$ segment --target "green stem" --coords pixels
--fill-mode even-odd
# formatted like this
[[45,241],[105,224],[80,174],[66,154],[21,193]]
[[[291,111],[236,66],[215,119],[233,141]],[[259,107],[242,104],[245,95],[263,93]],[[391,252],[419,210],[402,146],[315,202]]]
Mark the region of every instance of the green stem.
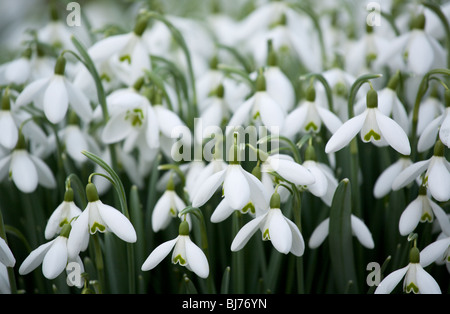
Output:
[[[232,267],[233,275],[234,293],[242,294],[245,290],[244,269],[244,257],[243,250],[232,253]],[[243,221],[242,215],[239,211],[235,211],[232,218],[232,233],[234,237],[242,227]]]
[[103,257],[101,247],[98,233],[97,233],[93,236],[93,240],[95,252],[95,264],[96,266],[99,283],[98,290],[100,295],[101,293],[102,295],[104,289],[106,288],[105,278]]
[[[295,223],[301,232],[302,229],[301,224],[301,196],[299,190],[293,184],[292,188],[294,192],[294,196],[293,211]],[[295,261],[297,273],[297,287],[298,293],[305,293],[304,276],[303,261],[303,257],[295,257]]]

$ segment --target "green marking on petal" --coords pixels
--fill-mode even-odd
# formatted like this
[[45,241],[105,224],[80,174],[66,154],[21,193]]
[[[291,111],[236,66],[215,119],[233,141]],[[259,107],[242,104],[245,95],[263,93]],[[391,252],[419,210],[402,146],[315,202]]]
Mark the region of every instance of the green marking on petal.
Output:
[[136,108],[131,111],[127,111],[125,118],[125,120],[131,119],[131,123],[134,127],[138,127],[142,126],[144,118],[144,115],[142,109]]
[[259,111],[257,112],[253,115],[253,120],[255,120],[260,116],[260,112]]
[[176,209],[175,211],[173,208],[170,208],[169,212],[172,217],[176,217],[177,215]]
[[59,224],[59,227],[63,227],[65,224],[69,224],[68,220],[66,219],[62,220]]
[[409,293],[413,292],[415,294],[419,293],[419,289],[412,281],[405,289],[407,293]]
[[172,262],[175,264],[179,263],[179,264],[183,266],[186,265],[186,260],[182,258],[184,257],[180,256],[182,255],[181,254],[177,255],[176,257],[174,257]]
[[427,222],[425,221],[431,222],[433,221],[433,217],[432,214],[428,213],[430,212],[425,212],[421,217],[420,221],[423,222]]
[[104,232],[106,229],[106,227],[101,224],[97,222],[96,222],[91,226],[90,230],[91,234],[94,234],[98,229],[100,232]]
[[128,55],[123,55],[125,56],[121,56],[119,59],[121,63],[122,62],[127,61],[129,65],[130,63],[131,65],[131,57]]
[[254,205],[250,202],[246,204],[244,208],[241,209],[242,214],[243,213],[247,213],[249,211],[254,214],[255,213],[255,209]]
[[313,122],[312,121],[306,125],[305,128],[306,131],[309,131],[309,129],[313,129],[311,130],[316,131],[318,130],[318,126]]
[[368,140],[369,142],[372,136],[375,139],[373,140],[379,141],[381,138],[381,136],[373,130],[371,130],[364,136],[364,140],[368,142]]
[[270,240],[269,229],[266,229],[263,234],[263,240]]

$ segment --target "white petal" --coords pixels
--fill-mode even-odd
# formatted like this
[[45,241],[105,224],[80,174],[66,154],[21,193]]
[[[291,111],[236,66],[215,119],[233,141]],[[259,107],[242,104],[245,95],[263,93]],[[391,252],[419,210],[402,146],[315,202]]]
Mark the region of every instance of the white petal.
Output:
[[250,118],[250,113],[252,108],[255,101],[255,97],[253,96],[252,96],[241,105],[236,110],[231,118],[228,123],[226,136],[227,136],[233,132],[235,127],[246,126]]
[[228,218],[234,211],[234,209],[230,207],[228,203],[224,197],[212,214],[210,218],[211,222],[216,223],[220,222]]
[[87,207],[78,217],[72,224],[72,228],[68,239],[67,246],[69,257],[71,259],[75,258],[80,252],[86,243],[89,238],[89,208]]
[[93,111],[88,98],[81,90],[66,79],[64,80],[69,100],[71,107],[74,111],[83,121],[88,122],[92,119],[93,115]]
[[438,284],[434,278],[420,266],[419,266],[415,269],[417,270],[416,274],[417,284],[419,288],[420,293],[423,294],[441,294],[441,290]]
[[432,166],[428,171],[428,184],[429,190],[432,196],[437,200],[443,202],[450,200],[450,173],[447,169],[444,163],[445,159],[442,157],[433,157],[435,161]]
[[21,265],[19,269],[19,274],[24,275],[28,274],[41,264],[46,254],[56,239],[41,245],[37,248],[32,251],[25,259]]
[[277,158],[276,155],[269,157],[269,161],[271,168],[285,179],[297,185],[305,185],[312,184],[316,181],[312,173],[307,169],[303,166],[299,164],[294,161],[286,160],[282,158]]
[[440,227],[444,234],[450,236],[450,220],[445,211],[437,204],[430,199],[427,199],[431,207]]
[[292,236],[292,246],[290,252],[295,255],[298,256],[302,256],[303,254],[305,249],[305,245],[303,237],[298,227],[291,220],[287,219],[286,220],[290,228]]
[[439,137],[443,144],[450,148],[450,110],[448,109],[447,108],[447,113],[445,118],[441,125],[440,129],[439,130]]
[[427,35],[422,31],[415,31],[412,37],[408,51],[408,65],[411,70],[416,74],[423,75],[431,69],[434,57],[433,50],[427,38]]
[[202,278],[207,278],[209,274],[209,265],[206,257],[202,250],[189,239],[191,238],[186,238],[185,244],[186,246],[186,256],[187,262],[191,270],[195,273]]
[[315,162],[313,161],[308,161],[308,160],[303,163],[304,167],[309,170],[314,177],[316,181],[312,184],[308,185],[308,190],[314,195],[318,197],[321,197],[325,195],[327,191],[328,183],[327,179],[324,173],[317,167]]
[[425,171],[429,164],[431,159],[427,159],[429,160],[425,160],[417,162],[404,169],[397,177],[394,181],[392,185],[392,189],[394,190],[398,190],[404,187],[417,178],[421,173]]
[[50,78],[43,78],[35,81],[26,86],[16,99],[15,106],[18,107],[29,104],[30,103],[35,99],[36,95],[45,89],[50,81]]
[[227,199],[228,204],[234,209],[239,210],[243,208],[250,200],[250,190],[249,185],[242,171],[244,171],[240,165],[229,165],[228,167],[223,186],[224,194]]
[[426,247],[420,252],[420,264],[422,267],[426,267],[430,265],[432,263],[438,261],[444,257],[445,252],[449,249],[450,243],[450,237],[448,237],[443,239],[437,240]]
[[365,119],[367,115],[367,110],[361,114],[352,118],[344,123],[332,136],[327,143],[325,149],[325,153],[330,153],[338,151],[347,145],[356,135],[361,129],[364,123]]
[[110,57],[114,54],[117,53],[124,48],[127,44],[131,37],[132,33],[117,35],[108,37],[97,42],[91,47],[88,50],[89,55],[90,55],[94,62],[101,61]]
[[68,258],[67,247],[67,238],[59,236],[55,240],[55,241],[43,259],[42,268],[44,276],[48,279],[53,279],[63,272],[66,267]]
[[99,213],[104,222],[108,225],[106,226],[121,239],[127,242],[132,243],[136,242],[137,238],[136,232],[133,226],[126,216],[124,215],[118,210],[111,206],[102,203],[99,201],[98,207]]
[[169,195],[166,191],[158,200],[153,210],[152,215],[152,228],[154,232],[158,232],[159,230],[163,229],[167,226],[171,219],[169,212],[171,204],[170,203],[170,199]]
[[15,263],[16,262],[12,252],[4,239],[0,237],[0,263],[8,267],[14,267]]
[[329,218],[327,218],[318,225],[314,230],[310,237],[308,245],[312,249],[319,247],[323,242],[328,235],[329,233]]
[[133,128],[129,120],[126,119],[127,113],[128,112],[124,111],[116,114],[109,119],[104,128],[102,132],[102,141],[107,144],[115,143],[120,141],[127,137],[133,129]]
[[271,209],[273,212],[270,219],[269,229],[269,233],[270,239],[274,247],[280,252],[286,254],[290,252],[292,245],[292,235],[290,227],[286,221],[286,219],[282,214],[280,209]]
[[279,134],[284,123],[284,119],[285,117],[284,112],[281,108],[279,104],[278,104],[265,92],[259,96],[255,102],[259,109],[261,119],[264,125],[269,128],[270,132]]
[[335,114],[328,110],[317,105],[316,108],[319,115],[322,121],[330,132],[333,134],[342,126],[342,122]]
[[37,172],[38,178],[39,183],[43,186],[47,188],[52,188],[56,187],[56,181],[52,171],[51,170],[45,162],[44,162],[39,158],[35,156],[30,154],[29,156],[33,162],[35,166]]
[[307,109],[308,109],[307,105],[303,104],[302,104],[287,115],[283,126],[282,134],[286,136],[286,137],[293,138],[301,129],[303,125],[307,115]]
[[410,155],[411,151],[410,145],[408,137],[405,132],[400,125],[399,125],[392,119],[384,115],[378,110],[376,110],[376,119],[382,135],[389,144],[392,147],[396,150],[401,154],[406,155]]
[[0,111],[0,144],[4,146],[4,147],[8,149],[12,149],[16,146],[18,139],[18,128],[15,123],[10,111]]
[[422,199],[419,197],[412,201],[406,208],[403,212],[400,218],[399,223],[399,228],[400,234],[404,236],[409,234],[415,229],[419,222],[421,218],[422,214]]
[[66,128],[65,136],[66,148],[67,152],[74,160],[78,162],[82,162],[86,161],[86,156],[81,153],[84,150],[89,150],[87,141],[85,137],[78,126],[68,125]]
[[60,75],[55,75],[49,84],[44,94],[43,106],[45,115],[49,121],[55,124],[61,122],[64,118],[66,114],[68,107],[68,103],[69,101],[67,91],[64,82],[64,78]]
[[260,216],[253,219],[243,226],[236,235],[231,245],[231,251],[238,251],[243,248],[253,235],[259,228],[260,226],[267,217],[267,214]]
[[387,294],[391,293],[405,275],[409,267],[409,265],[408,265],[391,273],[382,280],[378,286],[374,293],[377,294]]
[[31,159],[29,153],[23,150],[16,150],[13,154],[11,162],[11,166],[12,178],[17,187],[24,193],[30,193],[34,191],[37,187],[38,183],[38,173],[34,164]]
[[401,160],[399,160],[391,165],[383,171],[376,181],[374,187],[373,193],[376,198],[381,198],[385,196],[392,190],[392,186],[393,182],[403,169]]
[[156,105],[158,106],[153,107],[158,119],[158,121],[163,122],[159,124],[160,129],[163,134],[170,138],[172,137],[172,132],[178,127],[185,127],[185,123],[180,119],[178,115],[160,105]]
[[194,207],[199,207],[205,204],[217,190],[223,182],[227,168],[221,171],[214,174],[209,177],[200,185],[193,198],[192,205]]
[[47,222],[44,234],[45,234],[45,238],[48,240],[52,238],[59,230],[63,212],[65,211],[67,204],[68,206],[67,202],[63,201],[62,203],[58,205],[56,209],[53,212]]
[[351,215],[351,225],[353,233],[357,238],[362,245],[369,249],[375,248],[374,247],[374,242],[370,231],[361,219],[353,215]]
[[429,122],[429,123],[424,129],[419,138],[417,146],[419,152],[423,152],[431,148],[435,144],[436,140],[439,130],[439,125],[441,124],[442,120],[442,116],[440,116]]
[[168,255],[175,245],[178,239],[179,238],[175,238],[175,239],[162,243],[162,244],[155,248],[144,262],[141,268],[142,271],[147,271],[152,269],[155,267]]
[[250,188],[250,200],[255,204],[257,208],[265,210],[269,206],[269,202],[270,202],[268,194],[262,182],[256,177],[252,174],[245,171],[243,171],[243,173],[247,180],[248,184]]

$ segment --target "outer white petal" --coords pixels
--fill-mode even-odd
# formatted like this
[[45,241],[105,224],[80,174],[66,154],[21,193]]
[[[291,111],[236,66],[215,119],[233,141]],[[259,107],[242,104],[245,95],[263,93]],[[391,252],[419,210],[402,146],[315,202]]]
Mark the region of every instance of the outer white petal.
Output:
[[426,267],[430,265],[431,263],[435,262],[443,257],[445,253],[449,248],[450,244],[450,237],[446,237],[446,238],[441,239],[434,242],[430,244],[422,250],[421,249],[420,256],[420,264],[422,267]]
[[259,109],[261,119],[264,125],[269,128],[275,128],[273,129],[269,129],[269,132],[279,134],[283,126],[285,117],[284,112],[280,106],[280,105],[275,102],[266,92],[259,92],[263,94],[258,95],[255,101],[255,105],[257,105]]
[[154,232],[157,232],[162,229],[166,227],[171,218],[169,214],[170,206],[171,206],[170,201],[170,197],[168,193],[167,194],[167,190],[158,200],[153,210],[152,215],[152,228]]
[[15,103],[15,107],[20,107],[24,105],[26,105],[32,102],[35,98],[37,94],[44,90],[47,86],[50,80],[50,78],[41,78],[31,83],[24,88],[17,98]]
[[392,119],[384,115],[378,110],[376,110],[376,119],[382,135],[389,144],[392,147],[400,153],[404,155],[408,155],[411,153],[411,149],[408,137],[405,132],[400,125],[399,125]]
[[42,263],[42,269],[44,276],[48,279],[54,279],[65,270],[67,263],[68,259],[67,244],[67,238],[59,236],[57,237],[45,256]]
[[66,114],[68,107],[69,100],[67,91],[64,82],[64,77],[60,75],[55,75],[49,84],[44,94],[43,106],[45,115],[49,121],[55,124],[61,122],[64,118]]
[[0,237],[0,263],[8,267],[14,267],[15,263],[16,262],[12,252],[11,251],[6,242],[3,238]]
[[444,235],[450,236],[450,220],[445,211],[437,204],[430,199],[428,199],[429,204],[431,207],[435,217]]
[[416,74],[423,75],[431,69],[434,57],[433,50],[426,35],[423,31],[415,30],[411,40],[410,45],[408,51],[408,65],[411,70]]
[[194,207],[199,207],[205,204],[217,190],[223,182],[227,169],[218,172],[214,174],[209,177],[200,185],[193,198],[192,205]]
[[45,234],[45,238],[48,240],[52,238],[58,231],[62,216],[64,209],[65,211],[65,206],[67,206],[67,204],[64,200],[62,203],[58,205],[56,209],[54,210],[49,219],[47,222],[44,234]]
[[408,265],[391,273],[382,280],[375,291],[373,292],[376,294],[388,294],[392,292],[405,275],[408,269],[409,269],[409,265]]
[[411,202],[406,208],[403,212],[400,218],[399,223],[399,228],[400,234],[404,236],[409,234],[415,229],[419,222],[421,218],[422,214],[422,198],[417,198]]
[[30,193],[34,191],[37,187],[38,183],[38,173],[35,166],[28,153],[24,150],[15,150],[11,162],[11,166],[12,178],[17,187],[24,193]]
[[429,190],[432,196],[437,200],[443,202],[450,200],[450,173],[446,167],[444,163],[445,161],[444,157],[432,157],[436,160],[432,163],[432,167],[428,171],[428,184]]
[[163,243],[154,249],[148,257],[144,262],[141,268],[142,271],[147,271],[152,269],[155,267],[168,255],[175,245],[178,239],[178,237],[174,239]]
[[329,233],[329,218],[327,218],[318,225],[314,230],[310,237],[308,245],[312,249],[319,247],[323,242],[328,235]]
[[253,219],[243,226],[236,235],[231,245],[231,251],[238,251],[243,248],[250,239],[254,233],[258,230],[260,226],[264,221],[267,217],[267,214],[260,216]]
[[223,198],[212,214],[210,218],[211,222],[216,223],[220,222],[224,220],[230,216],[234,211],[234,209],[230,207],[226,199],[227,198]]
[[291,220],[287,219],[286,220],[290,228],[292,235],[292,246],[290,252],[297,256],[302,256],[304,252],[305,248],[305,245],[303,237],[299,229]]
[[158,117],[156,114],[154,108],[149,105],[148,109],[147,110],[147,126],[145,134],[146,134],[146,138],[148,146],[152,149],[154,149],[159,148],[160,144],[159,135],[159,126]]
[[445,118],[442,123],[439,130],[439,137],[443,144],[450,148],[450,109],[447,109],[447,113]]
[[322,121],[330,132],[333,134],[341,127],[343,123],[342,122],[335,114],[328,110],[317,105],[316,104],[316,108],[319,115]]
[[434,278],[419,265],[419,266],[416,267],[416,277],[419,290],[421,294],[441,294],[441,290],[438,284]]
[[4,147],[8,149],[12,149],[16,146],[18,139],[18,128],[15,123],[10,111],[6,111],[0,110],[0,144],[4,146]]
[[103,142],[107,144],[119,142],[128,136],[133,129],[133,128],[129,121],[125,119],[127,115],[126,111],[118,113],[110,118],[106,124],[105,128],[103,129],[101,137]]
[[86,161],[86,156],[80,152],[84,150],[88,150],[88,145],[87,141],[85,137],[78,126],[68,125],[65,132],[66,149],[68,153],[74,160],[78,162],[82,162]]
[[293,136],[301,130],[307,115],[308,106],[306,104],[302,104],[287,115],[284,122],[283,128],[281,133],[286,136],[290,138],[295,137]]
[[165,135],[170,138],[172,137],[172,132],[178,127],[186,127],[185,123],[181,120],[177,114],[165,108],[161,105],[158,105],[154,107],[153,108],[160,122],[159,125],[161,132]]
[[327,143],[325,149],[325,153],[330,153],[338,151],[347,145],[356,135],[360,131],[363,126],[368,111],[366,109],[362,114],[358,115],[347,121],[334,133]]
[[37,172],[38,178],[39,183],[43,186],[47,188],[52,188],[56,187],[56,181],[52,171],[51,170],[45,162],[44,162],[39,158],[35,156],[30,154],[29,156],[33,162],[35,166]]
[[431,160],[431,157],[430,159],[417,162],[404,169],[397,177],[394,181],[392,185],[392,189],[394,190],[398,190],[402,188],[407,185],[418,177],[428,166]]
[[25,259],[22,263],[19,269],[19,274],[24,275],[28,274],[41,264],[46,254],[56,239],[41,245],[37,248],[32,251]]
[[275,248],[280,252],[286,254],[290,252],[292,245],[292,233],[290,227],[280,209],[270,209],[273,213],[270,218],[269,231],[270,240]]
[[133,226],[126,216],[119,211],[113,207],[106,204],[100,203],[98,206],[99,213],[104,222],[108,225],[106,226],[121,239],[127,242],[132,243],[136,242],[137,238],[136,232]]
[[431,148],[435,144],[436,140],[439,130],[439,125],[441,124],[442,120],[442,116],[440,116],[429,122],[429,123],[423,130],[419,138],[417,146],[419,152],[423,152]]
[[403,170],[401,162],[397,161],[384,170],[378,178],[375,183],[373,192],[375,197],[377,198],[381,198],[385,196],[391,191],[393,182],[400,172]]
[[303,166],[295,162],[296,161],[287,160],[283,158],[278,158],[277,155],[268,157],[268,161],[273,171],[277,172],[280,175],[285,179],[295,184],[300,185],[305,185],[312,184],[316,181],[312,173],[307,169]]
[[308,161],[308,160],[303,163],[304,167],[309,170],[314,177],[316,181],[312,184],[308,185],[308,190],[314,195],[318,197],[321,197],[325,195],[327,191],[328,186],[328,182],[326,177],[324,173],[319,169],[314,161]]
[[202,278],[207,278],[209,274],[209,266],[208,261],[205,255],[201,249],[191,241],[189,237],[185,240],[186,250],[186,254],[187,262],[191,270],[195,273]]
[[253,107],[255,100],[255,96],[252,96],[236,109],[236,110],[229,121],[226,134],[227,136],[233,132],[235,127],[246,126],[250,118],[251,110]]
[[375,248],[374,247],[374,242],[370,231],[361,219],[353,215],[351,215],[351,225],[353,233],[357,238],[362,245],[369,249]]
[[128,33],[114,36],[111,36],[99,41],[92,46],[88,50],[89,55],[90,55],[94,62],[103,60],[108,58],[117,53],[125,47],[130,39],[133,33]]
[[227,171],[224,182],[223,186],[224,194],[227,199],[228,204],[234,209],[239,210],[243,208],[247,204],[250,199],[250,190],[248,182],[245,177],[243,173],[244,171],[240,165],[229,165]]
[[72,108],[75,112],[83,121],[88,122],[92,119],[93,115],[93,111],[88,98],[81,90],[66,79],[64,81],[66,88],[70,104]]
[[78,217],[72,224],[72,228],[68,239],[67,246],[69,257],[71,259],[75,258],[82,250],[89,238],[89,207],[87,207]]
[[265,189],[263,183],[256,177],[252,174],[245,171],[243,171],[243,173],[247,180],[250,190],[250,198],[255,205],[260,209],[264,209],[268,208],[270,200],[268,194]]

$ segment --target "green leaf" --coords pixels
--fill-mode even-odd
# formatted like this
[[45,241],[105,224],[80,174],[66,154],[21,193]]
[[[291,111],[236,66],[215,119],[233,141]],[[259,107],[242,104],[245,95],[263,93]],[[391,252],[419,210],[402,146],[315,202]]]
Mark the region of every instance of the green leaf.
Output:
[[[330,211],[330,217],[329,234],[328,238],[329,242],[330,256],[333,276],[336,288],[339,293],[344,293],[346,292],[353,293],[357,291],[357,287],[356,272],[354,262],[354,255],[352,242],[351,215],[351,189],[348,179],[343,179],[339,184],[334,195]],[[353,284],[350,286],[347,284],[351,281]]]
[[220,293],[223,294],[228,294],[229,292],[229,288],[230,272],[230,268],[231,267],[227,266],[224,272],[222,279],[221,288]]

